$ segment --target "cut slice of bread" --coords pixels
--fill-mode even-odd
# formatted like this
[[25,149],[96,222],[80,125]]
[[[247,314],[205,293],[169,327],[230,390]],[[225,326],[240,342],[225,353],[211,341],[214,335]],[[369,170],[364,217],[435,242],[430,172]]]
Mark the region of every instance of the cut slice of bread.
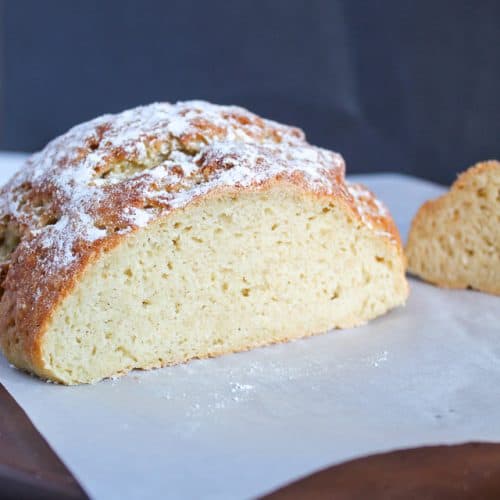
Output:
[[496,161],[487,161],[476,165],[461,174],[448,193],[435,200],[428,201],[419,210],[412,223],[406,250],[409,272],[439,286],[453,288],[472,288],[494,294],[500,295],[500,163]]
[[138,368],[147,369],[242,350],[319,333],[332,328],[357,326],[405,302],[408,292],[404,258],[397,230],[385,207],[364,187],[345,183],[343,159],[337,154],[308,145],[299,130],[264,120],[240,108],[193,103],[157,104],[101,118],[79,126],[47,146],[3,189],[0,197],[1,257],[4,278],[0,308],[0,343],[7,358],[16,366],[50,380],[68,384],[93,382]]

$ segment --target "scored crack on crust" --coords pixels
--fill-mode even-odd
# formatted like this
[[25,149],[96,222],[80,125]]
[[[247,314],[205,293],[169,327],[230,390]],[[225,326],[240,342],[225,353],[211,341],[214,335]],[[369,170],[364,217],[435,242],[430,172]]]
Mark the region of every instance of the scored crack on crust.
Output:
[[4,350],[18,351],[20,365],[36,364],[40,356],[41,338],[53,311],[72,288],[89,263],[97,259],[99,254],[113,248],[128,234],[169,213],[216,191],[225,190],[258,189],[272,182],[285,181],[322,196],[341,197],[363,223],[394,244],[400,246],[399,234],[385,207],[363,186],[347,184],[344,177],[344,162],[340,155],[308,144],[301,130],[261,118],[239,107],[213,105],[199,100],[174,104],[156,103],[112,115],[105,115],[77,126],[48,144],[46,148],[30,157],[23,168],[0,192],[0,343]]

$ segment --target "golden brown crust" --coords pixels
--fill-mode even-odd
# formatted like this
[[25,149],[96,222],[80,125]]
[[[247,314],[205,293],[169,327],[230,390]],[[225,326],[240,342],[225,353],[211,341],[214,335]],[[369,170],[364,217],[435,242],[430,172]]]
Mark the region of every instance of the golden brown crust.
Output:
[[[475,164],[460,174],[447,192],[435,199],[426,201],[419,209],[412,221],[410,229],[406,251],[410,261],[409,271],[412,273],[421,277],[427,281],[442,288],[463,289],[471,287],[471,283],[461,275],[457,273],[444,276],[427,272],[421,269],[421,265],[417,265],[413,255],[417,246],[419,238],[422,238],[422,234],[428,234],[427,227],[430,221],[434,218],[442,211],[446,209],[448,205],[460,191],[471,189],[475,178],[482,174],[486,174],[490,172],[500,172],[500,162],[493,160],[489,160]],[[478,286],[472,287],[496,295],[500,295],[500,282],[493,286],[485,283],[480,289]]]
[[450,191],[454,191],[462,189],[466,187],[469,183],[471,179],[480,174],[489,172],[498,171],[500,168],[500,162],[496,160],[489,160],[477,163],[469,168],[465,171],[459,174],[459,175],[455,182],[451,185]]
[[343,159],[337,154],[309,145],[300,130],[264,120],[241,108],[217,106],[194,101],[173,105],[165,103],[138,108],[116,115],[107,115],[76,127],[50,143],[43,151],[32,156],[21,171],[0,191],[0,288],[0,345],[9,358],[22,368],[34,369],[43,374],[42,343],[44,333],[56,308],[72,289],[89,264],[117,245],[130,234],[148,223],[220,192],[263,189],[276,182],[285,182],[322,197],[341,198],[361,221],[390,242],[400,247],[399,234],[389,214],[370,192],[361,186],[345,184]]
[[351,196],[349,203],[352,209],[354,209],[364,223],[376,231],[379,235],[387,237],[396,243],[399,248],[403,247],[398,229],[387,208],[382,202],[378,200],[374,193],[361,184],[357,184],[347,183],[348,192]]

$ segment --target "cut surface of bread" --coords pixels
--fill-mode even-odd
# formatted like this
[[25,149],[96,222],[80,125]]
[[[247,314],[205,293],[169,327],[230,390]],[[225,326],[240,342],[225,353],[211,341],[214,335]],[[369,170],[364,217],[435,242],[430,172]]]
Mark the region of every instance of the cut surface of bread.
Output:
[[153,368],[251,348],[361,324],[405,302],[408,290],[404,274],[405,262],[397,230],[385,207],[363,186],[347,184],[340,155],[308,145],[300,131],[259,118],[241,108],[216,106],[197,102],[158,104],[104,117],[76,127],[29,160],[25,168],[2,190],[0,207],[2,272],[0,344],[10,362],[43,378],[66,384],[89,383],[137,369]]
[[461,174],[449,191],[438,199],[429,201],[422,206],[413,220],[406,249],[409,271],[425,280],[443,287],[456,288],[472,288],[494,294],[500,295],[500,163],[496,161],[487,161],[476,165]]

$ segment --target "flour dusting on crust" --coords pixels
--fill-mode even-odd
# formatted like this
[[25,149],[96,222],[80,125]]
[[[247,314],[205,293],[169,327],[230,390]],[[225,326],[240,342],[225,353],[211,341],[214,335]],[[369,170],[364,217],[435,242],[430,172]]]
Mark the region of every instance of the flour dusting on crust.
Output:
[[355,203],[355,208],[365,225],[372,229],[380,236],[388,238],[395,243],[400,241],[394,236],[397,234],[394,229],[387,230],[388,222],[391,218],[388,210],[383,203],[378,200],[370,191],[361,184],[347,183],[347,188]]
[[18,233],[21,245],[45,249],[48,257],[44,263],[47,272],[52,273],[68,266],[80,256],[77,248],[117,233],[122,234],[149,223],[153,219],[169,210],[187,205],[192,200],[222,186],[248,186],[281,175],[302,175],[312,188],[328,190],[335,178],[343,175],[343,163],[340,155],[309,146],[300,130],[263,119],[238,107],[212,105],[198,100],[176,104],[158,103],[132,109],[116,115],[105,115],[73,128],[47,145],[45,149],[31,157],[23,168],[0,193],[0,221]]
[[[181,208],[198,198],[220,188],[255,188],[272,179],[287,179],[309,190],[344,197],[368,226],[373,227],[373,217],[387,217],[372,195],[347,186],[344,179],[344,162],[340,155],[308,144],[301,130],[261,118],[239,107],[213,105],[199,100],[174,104],[157,103],[132,109],[115,115],[105,115],[77,126],[50,142],[42,151],[30,156],[23,169],[0,191],[0,283],[6,278],[13,261],[39,270],[35,280],[41,286],[71,277],[71,272],[112,240],[147,224],[172,210]],[[367,196],[372,200],[367,203],[358,203]],[[378,213],[366,213],[370,208]]]

